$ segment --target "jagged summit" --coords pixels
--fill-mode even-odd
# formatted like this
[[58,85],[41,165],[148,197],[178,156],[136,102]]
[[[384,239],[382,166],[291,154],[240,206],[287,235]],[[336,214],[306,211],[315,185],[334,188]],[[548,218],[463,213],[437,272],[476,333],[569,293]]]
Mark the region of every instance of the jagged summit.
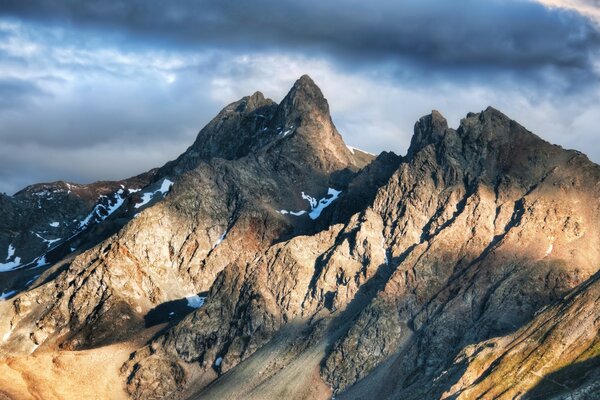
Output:
[[329,114],[329,107],[328,103],[319,87],[315,83],[308,75],[304,75],[296,81],[291,89],[281,102],[281,110],[287,118],[293,118],[294,116],[300,116],[304,114],[316,112],[327,115]]
[[430,144],[435,144],[441,141],[448,127],[447,120],[437,110],[433,110],[430,114],[422,117],[415,124],[414,129],[414,133],[411,139],[411,143],[407,152],[407,156],[411,157],[424,147]]
[[330,115],[328,103],[320,89],[308,75],[303,75],[294,84],[279,105],[258,91],[226,106],[223,110],[200,131],[194,144],[180,157],[163,168],[163,174],[174,173],[179,174],[195,167],[200,160],[208,160],[214,158],[239,159],[250,154],[268,153],[280,156],[291,157],[322,170],[331,171],[338,169],[362,167],[372,159],[367,154],[355,155],[350,152],[334,125]]

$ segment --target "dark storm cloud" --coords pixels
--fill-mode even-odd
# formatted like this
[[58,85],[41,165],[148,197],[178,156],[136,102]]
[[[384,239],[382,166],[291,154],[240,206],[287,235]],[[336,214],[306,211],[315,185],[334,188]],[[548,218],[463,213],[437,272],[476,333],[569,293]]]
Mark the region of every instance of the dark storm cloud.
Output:
[[116,29],[137,35],[138,39],[165,40],[172,44],[191,45],[223,45],[254,49],[281,48],[288,50],[298,47],[324,51],[363,63],[400,59],[430,67],[447,68],[451,71],[462,68],[488,68],[520,71],[552,67],[578,81],[595,77],[590,58],[599,51],[600,35],[594,25],[577,13],[561,10],[550,10],[537,3],[525,1],[474,0],[452,1],[413,0],[403,1],[331,1],[313,0],[289,2],[279,0],[231,1],[119,1],[99,0],[82,2],[77,0],[49,1],[29,1],[11,0],[3,2],[2,12],[10,15],[60,23],[68,22],[81,26]]
[[34,83],[25,80],[12,78],[13,79],[4,79],[0,78],[0,113],[5,110],[18,108],[27,104],[35,97],[46,95],[42,89]]

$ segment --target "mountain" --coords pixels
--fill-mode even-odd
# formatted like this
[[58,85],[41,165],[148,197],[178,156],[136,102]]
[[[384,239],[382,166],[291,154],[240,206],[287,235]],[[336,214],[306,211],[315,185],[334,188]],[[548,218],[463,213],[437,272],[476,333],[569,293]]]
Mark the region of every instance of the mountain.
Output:
[[[85,392],[104,398],[162,399],[369,398],[437,399],[506,398],[595,398],[598,394],[599,356],[600,168],[582,154],[547,143],[494,108],[468,114],[454,130],[437,110],[417,121],[406,157],[384,152],[376,157],[345,145],[330,116],[327,100],[309,76],[302,76],[279,105],[258,92],[227,106],[199,133],[195,142],[178,159],[132,179],[81,186],[62,183],[33,186],[11,197],[0,197],[0,206],[8,219],[0,223],[0,245],[8,248],[0,307],[0,394],[8,398],[71,398]],[[47,240],[58,238],[57,248],[37,244],[35,232]],[[101,371],[90,380],[80,371]]]

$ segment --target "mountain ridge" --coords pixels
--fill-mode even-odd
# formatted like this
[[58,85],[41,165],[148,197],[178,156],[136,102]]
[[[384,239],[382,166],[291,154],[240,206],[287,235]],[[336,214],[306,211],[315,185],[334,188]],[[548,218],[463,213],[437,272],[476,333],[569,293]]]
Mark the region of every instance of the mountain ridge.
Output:
[[[376,395],[382,398],[468,398],[473,393],[496,393],[497,397],[539,392],[547,371],[568,367],[556,356],[565,352],[560,337],[541,343],[548,360],[529,366],[527,379],[512,378],[510,391],[501,391],[503,374],[515,372],[514,364],[493,362],[520,333],[542,325],[543,318],[557,318],[556,310],[563,310],[589,332],[571,351],[571,362],[587,362],[598,355],[595,293],[600,254],[600,168],[579,153],[547,143],[494,108],[467,115],[456,129],[451,128],[437,110],[417,121],[406,157],[384,152],[375,158],[353,152],[346,146],[331,119],[327,100],[309,76],[302,76],[279,105],[257,92],[225,107],[199,134],[194,144],[179,157],[158,169],[140,192],[129,193],[116,213],[87,234],[94,245],[55,264],[29,289],[0,304],[1,354],[20,355],[72,350],[93,352],[156,328],[150,340],[132,348],[130,359],[117,366],[126,395],[135,399],[176,398],[358,398]],[[580,389],[582,399],[596,388],[587,384]],[[113,230],[101,226],[115,219]],[[585,318],[571,310],[586,309]],[[561,325],[564,339],[569,325]]]

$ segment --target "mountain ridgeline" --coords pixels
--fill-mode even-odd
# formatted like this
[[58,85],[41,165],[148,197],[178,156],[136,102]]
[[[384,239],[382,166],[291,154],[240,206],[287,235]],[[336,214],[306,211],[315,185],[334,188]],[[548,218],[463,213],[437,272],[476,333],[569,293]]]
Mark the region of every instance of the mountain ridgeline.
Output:
[[[455,130],[437,110],[417,121],[406,157],[384,152],[377,156],[347,146],[332,121],[327,100],[309,76],[301,77],[279,105],[258,92],[227,106],[198,133],[196,141],[177,159],[136,177],[120,181],[79,185],[63,182],[31,186],[12,196],[0,196],[0,291],[0,398],[76,398],[68,389],[74,384],[102,398],[121,399],[493,399],[597,399],[600,392],[600,167],[581,154],[546,142],[494,108],[467,115]],[[90,382],[68,376],[74,368],[106,371]],[[52,365],[43,375],[38,367]]]

